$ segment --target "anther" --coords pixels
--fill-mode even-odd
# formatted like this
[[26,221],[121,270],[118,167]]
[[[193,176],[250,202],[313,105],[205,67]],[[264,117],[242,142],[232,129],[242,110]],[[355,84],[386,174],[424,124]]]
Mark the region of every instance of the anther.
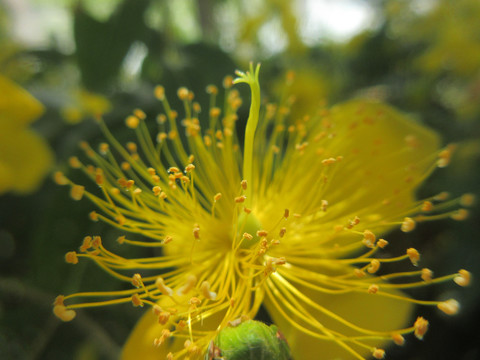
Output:
[[200,229],[198,225],[199,224],[195,224],[193,230],[193,234],[195,239],[198,240],[200,239]]
[[368,290],[367,290],[369,294],[376,294],[378,292],[379,288],[376,284],[373,284],[369,286]]
[[177,294],[180,295],[184,295],[186,294],[195,287],[197,280],[196,276],[192,274],[189,274],[187,278],[185,284],[177,290]]
[[70,251],[72,252],[67,252],[65,256],[65,261],[68,263],[72,264],[76,264],[78,263],[78,259],[77,255],[75,251]]
[[188,173],[192,171],[194,168],[195,170],[195,166],[192,164],[188,164],[185,168],[185,172]]
[[76,315],[76,313],[74,310],[68,309],[63,305],[55,305],[53,309],[53,313],[61,320],[65,322],[66,322],[70,321],[74,319]]
[[189,89],[188,91],[188,89],[184,87],[180,87],[177,92],[177,97],[178,95],[179,99],[183,101],[188,100]]
[[421,209],[423,212],[427,212],[432,210],[433,209],[433,205],[431,201],[425,201],[422,205]]
[[414,248],[411,248],[407,249],[406,253],[410,259],[410,260],[414,266],[418,266],[418,262],[420,259],[420,255],[418,251]]
[[79,249],[81,252],[85,252],[89,249],[91,248],[92,244],[92,240],[91,236],[85,236],[83,240],[82,244]]
[[241,182],[241,186],[243,190],[247,190],[247,180],[242,180]]
[[85,189],[84,186],[78,185],[73,185],[70,192],[70,196],[73,197],[71,198],[77,201],[81,200],[84,194]]
[[206,91],[208,94],[215,95],[218,93],[218,88],[214,85],[209,85],[206,87]]
[[136,293],[131,296],[131,300],[134,307],[143,307],[144,305],[143,301],[141,299],[137,293]]
[[138,109],[134,109],[133,114],[138,118],[142,120],[145,120],[146,119],[146,115],[144,111],[140,109],[136,108]]
[[396,334],[392,334],[392,339],[395,344],[401,346],[403,346],[405,342],[405,340],[403,336],[401,334],[395,333]]
[[258,230],[256,233],[257,236],[260,237],[266,237],[268,236],[268,232],[265,230]]
[[414,334],[418,339],[422,340],[424,336],[428,329],[428,325],[429,325],[428,321],[422,317],[418,317],[415,322],[413,326],[414,328]]
[[467,194],[462,195],[460,199],[460,205],[468,207],[472,206],[475,202],[475,195],[467,193]]
[[203,281],[200,287],[201,292],[203,296],[207,299],[211,300],[215,300],[217,295],[215,292],[211,292],[210,290],[210,286],[209,282],[205,281]]
[[155,284],[158,290],[163,294],[168,296],[172,296],[173,295],[173,291],[170,287],[166,286],[164,281],[163,278],[159,277],[156,278]]
[[168,236],[168,235],[164,238],[163,243],[166,244],[167,244],[171,242],[172,240],[173,242],[173,238],[172,236]]
[[384,239],[379,239],[377,243],[377,245],[378,247],[383,249],[384,248],[388,245],[388,241],[387,241]]
[[402,223],[401,227],[401,231],[406,232],[410,232],[414,230],[416,226],[416,221],[409,217],[405,217],[403,222]]
[[422,269],[421,278],[426,282],[427,282],[431,281],[433,277],[433,273],[430,269],[426,268],[424,268]]
[[159,315],[158,316],[158,321],[161,325],[165,325],[168,321],[171,315],[171,313],[166,311],[161,311]]
[[163,101],[165,98],[165,90],[163,86],[159,85],[157,85],[154,89],[154,94],[157,99]]
[[369,248],[373,248],[375,245],[376,237],[373,232],[372,232],[369,230],[365,230],[364,233],[364,237],[362,241],[362,242],[365,246]]
[[53,178],[56,184],[60,185],[64,185],[68,184],[68,180],[64,175],[62,172],[58,171],[56,173],[55,171]]
[[440,168],[447,167],[450,162],[452,154],[452,149],[451,147],[441,151],[438,156],[437,165]]
[[137,273],[133,275],[132,278],[131,282],[134,287],[138,288],[142,287],[143,283],[142,279],[140,274]]
[[443,201],[447,200],[450,196],[451,195],[447,192],[442,192],[440,193],[434,197],[434,200],[439,201]]
[[462,221],[468,218],[469,214],[468,210],[464,209],[459,209],[453,213],[450,217],[454,220],[458,221]]
[[93,248],[96,249],[97,249],[102,246],[102,244],[101,237],[99,236],[94,236],[92,239],[92,243],[91,243]]
[[73,156],[69,158],[69,163],[70,167],[77,169],[81,167],[81,163],[79,159],[75,156]]
[[445,301],[438,304],[437,307],[443,312],[448,315],[453,315],[457,314],[460,306],[457,300],[453,299],[450,299]]
[[459,269],[458,275],[454,278],[454,282],[460,286],[464,287],[469,285],[471,280],[471,274],[467,270],[461,269],[460,271]]
[[328,205],[328,201],[326,200],[321,200],[321,209],[324,213],[327,209]]
[[371,274],[376,273],[380,267],[380,263],[377,259],[373,259],[370,263],[371,264],[367,267],[367,271]]
[[126,118],[125,122],[128,128],[134,129],[138,127],[140,119],[133,115],[131,115]]
[[285,209],[284,214],[284,218],[287,219],[288,219],[289,215],[289,209]]
[[283,237],[284,236],[286,232],[286,228],[284,227],[282,227],[279,232],[279,235],[282,239]]
[[253,235],[250,234],[246,232],[243,234],[243,238],[244,238],[249,241],[253,239]]
[[374,349],[372,353],[373,357],[377,359],[383,359],[385,356],[385,351],[383,349],[375,348]]
[[357,268],[355,269],[354,270],[354,275],[358,278],[362,278],[366,276],[365,272],[362,270]]
[[250,208],[244,207],[243,210],[246,214],[250,214],[252,211]]
[[246,196],[242,195],[243,196],[235,197],[235,202],[237,203],[241,203],[245,202],[246,198]]

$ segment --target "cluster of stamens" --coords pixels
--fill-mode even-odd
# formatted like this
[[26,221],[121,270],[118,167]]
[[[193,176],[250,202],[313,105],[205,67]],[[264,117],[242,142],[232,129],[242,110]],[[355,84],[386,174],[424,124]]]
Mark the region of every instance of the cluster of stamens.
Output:
[[[399,291],[452,280],[461,287],[470,284],[470,274],[462,269],[456,274],[435,277],[430,269],[418,269],[421,253],[410,247],[402,255],[388,257],[384,251],[389,241],[376,236],[396,227],[405,232],[413,231],[420,222],[449,218],[464,220],[474,200],[470,194],[450,200],[445,192],[413,203],[411,193],[435,168],[447,166],[451,158],[452,147],[417,159],[415,153],[423,143],[413,135],[407,133],[399,150],[383,149],[382,139],[373,136],[378,118],[391,115],[382,106],[374,113],[359,104],[344,126],[335,119],[337,112],[322,107],[317,114],[288,123],[292,98],[287,98],[279,105],[267,104],[263,119],[259,119],[260,100],[257,70],[251,68],[249,74],[240,73],[236,82],[245,82],[252,87],[252,103],[242,152],[236,132],[237,112],[242,102],[230,76],[224,82],[226,104],[223,110],[216,106],[217,87],[207,86],[211,106],[204,119],[191,91],[180,87],[177,95],[184,107],[185,117],[180,121],[187,140],[182,141],[177,124],[179,114],[170,107],[163,87],[155,87],[155,97],[163,103],[164,112],[156,117],[157,131],[153,134],[149,116],[137,108],[124,122],[136,135],[138,141],[121,146],[101,118],[96,119],[108,142],[100,144],[97,152],[84,142],[80,146],[93,165],[85,165],[76,156],[69,159],[70,166],[84,172],[98,188],[96,194],[75,183],[59,171],[53,176],[58,184],[70,186],[71,197],[76,201],[86,197],[99,209],[90,213],[92,221],[103,221],[137,237],[122,235],[116,240],[121,244],[161,249],[158,257],[127,259],[112,253],[103,246],[100,236],[86,236],[78,252],[70,251],[65,256],[67,263],[76,264],[83,258],[89,258],[114,277],[132,285],[132,289],[109,292],[88,292],[56,297],[53,312],[64,321],[73,320],[77,308],[125,303],[138,307],[150,306],[159,326],[158,336],[152,340],[153,346],[163,349],[171,337],[184,339],[183,346],[168,351],[166,359],[201,358],[215,334],[236,318],[253,318],[265,298],[297,330],[312,338],[334,342],[356,358],[363,359],[366,350],[379,360],[385,356],[385,350],[370,345],[371,339],[381,343],[391,340],[398,345],[404,345],[406,335],[413,334],[421,340],[427,330],[428,322],[419,316],[411,327],[378,331],[364,328],[328,310],[328,305],[318,302],[308,294],[342,296],[353,294],[392,299],[407,303],[434,306],[450,316],[460,308],[457,300],[435,301],[419,300],[402,295]],[[405,153],[414,155],[393,174],[383,174],[373,165],[363,165],[361,159],[378,159],[381,164],[399,161]],[[416,270],[379,275],[383,264],[409,261]],[[368,180],[375,186],[399,178],[394,187],[387,184],[380,200],[369,202]],[[322,324],[317,314],[350,329],[356,334],[347,336]],[[361,130],[368,146],[362,147],[348,140]],[[202,325],[211,318],[221,319],[206,329]],[[76,298],[92,298],[91,302],[69,303]],[[146,271],[157,270],[157,275],[141,276]]]

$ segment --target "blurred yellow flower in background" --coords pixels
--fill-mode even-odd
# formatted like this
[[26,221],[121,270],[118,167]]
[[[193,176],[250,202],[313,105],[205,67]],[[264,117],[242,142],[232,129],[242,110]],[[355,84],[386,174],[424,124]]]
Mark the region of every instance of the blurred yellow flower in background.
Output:
[[20,194],[30,193],[38,187],[50,169],[53,163],[53,155],[46,141],[28,127],[29,125],[42,115],[45,107],[26,91],[4,76],[0,74],[0,194],[11,191]]
[[[98,120],[108,142],[100,144],[98,152],[85,143],[81,145],[92,164],[85,164],[76,157],[70,159],[71,166],[84,172],[99,186],[100,197],[73,182],[60,172],[55,173],[56,183],[70,186],[70,194],[75,201],[87,197],[99,208],[89,215],[93,221],[103,221],[135,236],[121,236],[116,240],[121,244],[162,250],[152,257],[127,259],[105,249],[100,236],[85,236],[79,252],[69,251],[64,259],[74,265],[84,258],[90,259],[114,277],[132,285],[130,289],[105,292],[88,292],[56,297],[53,313],[65,321],[73,320],[77,308],[129,303],[136,307],[150,307],[133,331],[124,348],[122,359],[202,359],[212,340],[235,320],[255,317],[262,303],[289,342],[294,359],[363,359],[367,357],[384,358],[385,352],[381,347],[389,341],[401,346],[408,336],[424,337],[429,322],[422,317],[412,320],[414,304],[434,306],[451,315],[458,311],[458,302],[453,299],[442,301],[418,300],[403,294],[402,289],[421,287],[451,280],[462,286],[468,285],[470,274],[466,271],[434,278],[431,270],[418,268],[420,253],[411,247],[396,255],[385,250],[389,241],[379,237],[396,228],[410,233],[418,222],[448,218],[463,219],[468,212],[451,208],[472,204],[471,195],[448,201],[446,193],[415,201],[414,191],[436,168],[448,165],[452,148],[440,149],[438,136],[385,104],[358,100],[319,110],[311,116],[289,121],[290,102],[261,106],[258,67],[225,80],[226,100],[224,110],[216,106],[217,87],[207,86],[211,105],[206,114],[207,130],[201,131],[201,106],[193,100],[195,95],[185,87],[177,90],[186,110],[181,122],[187,139],[183,142],[176,123],[180,113],[172,110],[162,87],[155,88],[155,95],[163,104],[164,112],[157,117],[156,141],[152,141],[150,118],[139,108],[126,118],[126,126],[135,131],[138,141],[121,146],[102,120]],[[250,86],[252,97],[243,150],[236,133],[237,111],[243,102],[232,83],[245,83]],[[392,263],[401,263],[407,270],[382,272]],[[76,302],[80,298],[94,299],[90,302]]]
[[74,92],[70,102],[61,109],[62,116],[68,123],[75,124],[89,117],[101,116],[107,113],[111,110],[111,104],[108,99],[101,95],[89,91],[85,89],[79,89]]

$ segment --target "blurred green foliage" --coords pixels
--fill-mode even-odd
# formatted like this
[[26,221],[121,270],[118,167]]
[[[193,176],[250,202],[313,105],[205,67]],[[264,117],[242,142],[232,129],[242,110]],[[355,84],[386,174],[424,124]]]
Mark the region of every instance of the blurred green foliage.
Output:
[[[427,2],[430,6],[419,9],[417,1],[389,0],[370,2],[377,14],[377,26],[367,29],[347,42],[323,41],[307,46],[298,30],[303,19],[298,15],[296,1],[187,0],[175,1],[130,0],[53,2],[36,0],[33,5],[61,8],[70,17],[72,49],[66,48],[54,40],[40,46],[21,44],[12,35],[13,7],[0,4],[0,72],[23,85],[46,106],[47,112],[33,127],[49,141],[57,157],[57,167],[70,174],[66,164],[68,157],[79,154],[77,143],[83,139],[95,146],[101,139],[97,125],[88,120],[75,124],[66,123],[61,112],[78,89],[97,93],[112,102],[112,110],[104,117],[120,140],[126,138],[123,120],[135,108],[143,108],[150,117],[160,108],[151,94],[155,84],[163,84],[175,108],[181,105],[173,99],[178,86],[187,86],[195,92],[197,101],[206,105],[205,85],[221,85],[223,77],[246,65],[249,60],[262,62],[262,89],[269,100],[281,96],[285,76],[288,70],[296,70],[298,83],[293,87],[297,100],[292,112],[296,118],[308,113],[320,103],[341,101],[356,96],[372,97],[392,103],[441,133],[446,143],[458,142],[458,150],[451,167],[436,172],[420,192],[430,195],[449,189],[455,196],[467,192],[480,193],[480,8],[478,0],[440,0]],[[113,241],[119,234],[108,226],[91,222],[86,215],[94,208],[86,201],[72,203],[65,188],[59,188],[48,178],[39,191],[26,197],[2,194],[0,200],[0,359],[115,359],[121,346],[140,314],[139,310],[125,306],[81,312],[75,322],[61,325],[51,314],[51,303],[57,294],[84,289],[108,290],[122,287],[89,263],[69,267],[63,260],[64,254],[80,245],[83,236],[99,234],[120,254],[126,250]],[[424,342],[408,343],[405,347],[388,349],[389,359],[480,359],[479,310],[480,288],[476,285],[455,294],[464,307],[457,317],[448,319],[434,312],[424,314],[432,324]],[[423,225],[405,240],[421,250],[423,265],[436,269],[439,275],[466,268],[479,277],[479,211],[477,206],[466,222],[455,224],[449,221]],[[273,53],[259,36],[264,26],[272,20],[281,25],[278,37],[287,45]],[[453,290],[443,286],[421,291],[420,297],[438,298]],[[268,319],[268,314],[260,313],[261,318]]]

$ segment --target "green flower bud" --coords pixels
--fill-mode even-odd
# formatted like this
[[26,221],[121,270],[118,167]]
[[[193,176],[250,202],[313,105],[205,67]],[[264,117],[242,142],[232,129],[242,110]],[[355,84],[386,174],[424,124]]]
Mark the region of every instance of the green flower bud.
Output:
[[214,342],[210,345],[208,353],[204,359],[208,360],[292,360],[290,350],[286,341],[275,325],[269,326],[261,322],[252,320],[248,320],[235,326],[224,328],[218,335]]

